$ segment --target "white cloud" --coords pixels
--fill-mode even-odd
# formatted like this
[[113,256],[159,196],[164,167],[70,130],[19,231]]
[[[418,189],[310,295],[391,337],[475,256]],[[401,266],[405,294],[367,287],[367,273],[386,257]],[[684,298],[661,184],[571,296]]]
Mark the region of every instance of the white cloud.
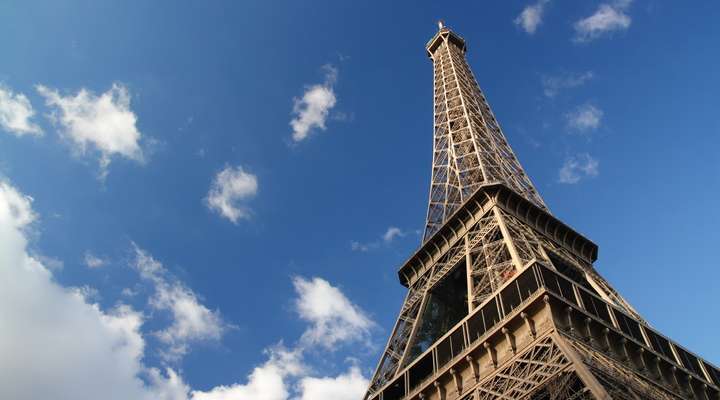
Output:
[[241,202],[257,195],[258,186],[257,177],[251,173],[245,172],[241,166],[233,167],[227,166],[222,171],[217,174],[212,183],[208,194],[205,201],[209,209],[214,211],[236,224],[239,219],[250,217],[250,210]]
[[55,282],[51,271],[27,252],[28,243],[26,234],[35,218],[30,197],[24,195],[6,182],[0,182],[0,327],[0,389],[0,399],[40,399],[75,400],[108,399],[112,400],[143,399],[171,399],[163,396],[154,385],[168,382],[162,374],[157,374],[155,382],[148,385],[141,379],[149,372],[141,362],[145,344],[140,332],[143,315],[126,305],[119,305],[109,311],[102,311],[98,305],[89,302],[83,290],[64,287]]
[[57,258],[40,254],[35,253],[31,256],[36,259],[46,267],[51,270],[62,270],[64,267],[64,262]]
[[183,381],[182,377],[171,368],[165,368],[165,375],[162,374],[158,368],[148,368],[145,374],[148,378],[150,384],[152,397],[159,400],[187,400],[190,389],[188,385]]
[[99,268],[103,266],[108,262],[104,259],[95,255],[88,251],[84,254],[84,256],[83,261],[88,268]]
[[[313,377],[312,370],[303,360],[304,346],[325,346],[313,340],[301,340],[300,346],[290,350],[280,345],[267,350],[268,359],[252,371],[244,384],[221,385],[206,391],[193,391],[172,368],[161,369],[146,366],[143,362],[146,344],[141,331],[146,316],[127,305],[121,304],[106,312],[88,300],[93,290],[63,287],[54,281],[51,271],[27,252],[27,233],[36,217],[31,207],[32,199],[0,180],[0,327],[0,398],[19,399],[98,400],[316,400],[361,398],[368,381],[355,366],[337,376]],[[363,340],[372,322],[336,288],[320,278],[309,280],[298,278],[294,280],[298,294],[298,311],[311,325],[307,332],[314,338],[328,338],[335,343]],[[144,251],[136,247],[134,264],[142,278],[155,284],[156,292],[151,302],[161,309],[169,308],[174,318],[174,332],[187,332],[179,336],[192,337],[199,331],[204,338],[209,330],[196,328],[207,324],[209,310],[198,303],[195,295],[171,277],[166,269]],[[184,307],[174,307],[183,300],[189,300],[190,313],[182,317]]]
[[405,232],[398,228],[393,226],[392,226],[388,228],[388,229],[383,235],[383,240],[385,243],[389,243],[393,241],[396,237],[401,237],[405,236]]
[[540,0],[533,4],[526,6],[514,21],[514,23],[522,28],[527,34],[534,34],[538,27],[542,21],[545,6],[549,3],[549,0]]
[[77,153],[84,154],[88,151],[88,147],[92,147],[100,153],[101,177],[105,176],[112,157],[119,156],[139,162],[144,162],[144,157],[140,144],[141,134],[136,125],[137,117],[130,108],[130,95],[128,89],[120,84],[113,84],[110,90],[98,96],[83,88],[75,95],[62,96],[58,91],[41,85],[36,86],[37,90],[45,99],[47,105],[54,108],[51,119],[62,127],[64,137],[68,139]]
[[590,80],[594,78],[594,74],[591,70],[580,74],[569,74],[553,76],[544,76],[542,79],[543,91],[546,97],[552,98],[556,96],[561,90],[573,88],[581,86]]
[[168,311],[172,316],[172,322],[170,326],[157,332],[156,336],[169,347],[166,353],[161,354],[167,359],[173,361],[178,360],[187,353],[189,344],[193,342],[208,341],[219,341],[228,327],[222,319],[218,311],[212,311],[201,303],[194,292],[169,274],[163,265],[145,251],[134,244],[135,259],[132,266],[139,271],[142,278],[151,282],[154,286],[155,294],[149,299],[150,306],[157,310]]
[[214,388],[207,392],[197,391],[192,392],[192,400],[288,400],[291,388],[286,378],[306,373],[306,369],[301,360],[301,352],[297,350],[288,350],[281,346],[277,346],[268,350],[269,359],[261,365],[253,369],[245,384],[236,384],[228,386],[222,385]]
[[585,104],[578,107],[574,110],[566,114],[566,118],[568,127],[581,132],[585,132],[596,129],[600,126],[604,113],[601,109],[591,104]]
[[624,13],[633,0],[618,0],[611,4],[607,3],[601,4],[595,12],[590,16],[577,21],[574,25],[576,33],[574,40],[577,42],[587,42],[598,38],[614,31],[620,31],[628,29],[631,24],[631,17]]
[[39,126],[31,121],[32,117],[34,116],[35,112],[28,98],[23,93],[13,93],[11,89],[0,83],[0,128],[5,130],[18,136],[22,136],[27,134],[34,135],[42,135],[42,131]]
[[390,226],[378,239],[370,242],[364,243],[357,241],[350,241],[351,250],[361,252],[366,252],[377,249],[384,245],[389,245],[397,238],[406,236],[408,232],[394,226]]
[[588,154],[581,154],[567,158],[565,161],[559,172],[559,182],[566,184],[575,184],[585,177],[596,177],[599,173],[599,162],[593,158]]
[[125,297],[135,297],[137,294],[138,296],[138,290],[137,290],[133,288],[125,287],[127,288],[123,288],[121,292],[121,295]]
[[289,349],[280,344],[267,350],[268,360],[253,369],[245,383],[218,386],[208,391],[193,391],[191,400],[320,400],[335,399],[340,400],[361,398],[367,388],[369,381],[361,372],[357,366],[351,366],[349,370],[336,376],[318,377],[312,376],[312,368],[305,364],[303,357],[306,350],[313,348],[323,348],[327,350],[340,343],[349,343],[366,340],[370,329],[375,325],[358,307],[350,302],[341,291],[324,280],[319,278],[308,280],[296,277],[293,281],[297,294],[296,305],[299,316],[311,324],[295,348]]
[[82,285],[84,286],[74,287],[68,288],[68,290],[74,293],[82,298],[87,302],[96,302],[101,298],[99,291],[95,288],[91,287],[88,285]]
[[325,82],[307,87],[301,99],[295,98],[294,100],[293,114],[296,116],[291,120],[290,124],[293,130],[292,137],[293,141],[299,142],[307,138],[314,128],[322,130],[326,129],[325,123],[328,117],[330,111],[335,105],[337,100],[334,89],[334,85],[337,80],[338,71],[333,65],[326,65],[322,67],[325,71]]
[[338,400],[354,400],[361,399],[367,389],[369,384],[369,380],[363,376],[359,368],[353,365],[347,373],[339,375],[335,377],[321,377],[323,378],[307,377],[302,379],[299,384],[301,395],[299,400],[325,400],[329,399]]
[[303,333],[302,341],[308,345],[317,345],[330,349],[341,343],[357,341],[368,342],[370,331],[375,325],[373,321],[367,317],[361,309],[348,300],[339,289],[329,284],[326,280],[316,277],[310,280],[301,277],[297,277],[292,280],[299,297],[296,301],[296,310],[303,320],[307,321],[312,325]]
[[357,241],[351,241],[351,248],[353,251],[366,252],[370,250],[370,245],[368,244],[364,244]]

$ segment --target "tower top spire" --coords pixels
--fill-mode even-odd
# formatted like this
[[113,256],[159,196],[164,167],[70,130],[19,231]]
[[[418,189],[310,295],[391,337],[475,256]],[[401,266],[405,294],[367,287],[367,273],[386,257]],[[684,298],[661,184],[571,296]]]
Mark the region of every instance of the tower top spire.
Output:
[[438,22],[438,30],[432,38],[427,42],[426,47],[427,53],[430,58],[432,58],[432,55],[437,48],[442,44],[444,40],[449,40],[457,46],[462,49],[463,54],[465,52],[466,48],[464,39],[459,35],[447,27],[444,20],[440,19]]
[[501,183],[547,212],[545,204],[514,154],[477,83],[465,58],[466,44],[464,39],[439,21],[440,28],[426,46],[428,56],[432,59],[434,67],[434,148],[430,196],[424,240],[428,240],[448,219],[480,186]]

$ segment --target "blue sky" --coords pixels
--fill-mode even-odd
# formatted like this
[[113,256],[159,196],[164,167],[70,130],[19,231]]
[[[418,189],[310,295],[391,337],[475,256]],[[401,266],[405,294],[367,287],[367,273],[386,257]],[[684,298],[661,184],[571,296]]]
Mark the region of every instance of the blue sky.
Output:
[[[720,362],[720,351],[713,340],[720,323],[711,313],[718,307],[716,249],[720,216],[714,199],[720,192],[720,118],[717,111],[720,5],[713,1],[695,1],[693,7],[647,0],[587,1],[542,0],[507,2],[461,2],[450,7],[428,2],[151,2],[131,1],[1,2],[0,7],[0,206],[0,293],[0,323],[16,327],[0,337],[0,358],[16,360],[0,367],[0,397],[44,398],[52,386],[55,398],[95,398],[115,384],[120,398],[309,400],[358,397],[382,350],[404,295],[395,271],[419,244],[426,211],[432,140],[432,70],[423,48],[441,18],[468,41],[468,60],[514,150],[554,214],[601,246],[597,268],[654,327],[714,363]],[[29,376],[46,385],[29,385]]]

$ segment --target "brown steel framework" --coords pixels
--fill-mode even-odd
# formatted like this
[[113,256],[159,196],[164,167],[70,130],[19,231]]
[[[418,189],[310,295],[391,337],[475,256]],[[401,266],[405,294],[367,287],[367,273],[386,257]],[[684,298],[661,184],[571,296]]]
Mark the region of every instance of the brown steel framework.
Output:
[[408,293],[366,395],[365,400],[429,399],[434,400],[537,399],[720,399],[720,370],[651,328],[629,304],[593,268],[598,246],[552,216],[508,145],[465,59],[466,41],[443,25],[426,46],[435,74],[434,149],[429,208],[423,244],[400,269],[399,276]]
[[509,146],[497,122],[464,57],[466,48],[463,39],[445,27],[428,43],[428,53],[434,63],[434,131],[432,176],[425,234],[425,239],[429,238],[449,217],[480,185],[493,182],[504,182],[518,193],[547,211],[544,203]]

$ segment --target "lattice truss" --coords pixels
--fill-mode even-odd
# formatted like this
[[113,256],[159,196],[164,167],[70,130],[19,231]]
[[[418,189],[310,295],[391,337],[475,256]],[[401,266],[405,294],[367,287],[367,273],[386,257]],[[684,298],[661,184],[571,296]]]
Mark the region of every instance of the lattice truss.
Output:
[[[532,400],[574,400],[599,398],[621,400],[676,400],[681,399],[658,387],[624,367],[620,362],[610,359],[578,342],[573,339],[566,339],[561,337],[547,336],[539,341],[498,371],[479,384],[475,390],[462,399],[467,400],[523,399]],[[578,364],[574,364],[557,343],[556,339],[571,345],[564,350],[574,352],[580,357],[575,359]],[[585,383],[578,375],[578,368],[587,371]],[[595,394],[590,388],[593,384],[596,388]]]
[[444,28],[439,34],[443,42],[431,55],[434,65],[434,128],[433,161],[429,205],[424,239],[427,239],[438,230],[447,219],[480,185],[495,182],[502,182],[538,206],[546,210],[545,204],[513,153],[496,120],[465,59],[464,50],[448,38],[450,32]]
[[580,355],[592,374],[612,399],[623,400],[679,400],[681,398],[674,395],[649,382],[641,376],[625,368],[621,363],[610,358],[590,348],[578,341],[573,339],[568,339],[575,351]]
[[[605,393],[594,393],[586,382],[581,379],[578,370],[579,365],[575,365],[563,348],[558,345],[557,340],[563,340],[558,337],[552,336],[546,336],[533,344],[525,351],[478,385],[472,392],[465,396],[462,400],[494,400],[499,399],[514,400],[586,400],[602,398],[606,400]],[[586,375],[587,379],[596,383],[593,378]]]
[[567,368],[571,363],[549,335],[538,342],[484,382],[477,386],[476,400],[513,399],[523,399],[536,392],[547,384],[549,389],[550,399],[566,399],[557,395],[567,394],[567,382],[563,376],[560,372]]
[[[478,385],[473,391],[462,397],[462,400],[494,400],[498,399],[557,400],[605,399],[626,400],[677,400],[682,399],[664,390],[624,367],[621,362],[609,358],[572,338],[548,336],[541,339],[520,355]],[[578,373],[579,368],[585,370],[587,382],[583,381]],[[565,351],[573,352],[577,357],[572,362]],[[562,341],[569,345],[563,349],[555,341]],[[595,391],[589,388],[594,385]]]
[[395,375],[400,365],[402,360],[411,361],[406,359],[406,354],[411,344],[410,339],[419,325],[419,315],[425,303],[429,290],[457,264],[465,256],[464,247],[461,240],[457,242],[433,267],[430,272],[424,275],[411,286],[405,299],[392,334],[370,385],[369,392],[373,392],[392,379]]
[[433,287],[463,261],[468,263],[468,296],[472,310],[497,291],[504,283],[532,261],[541,261],[553,267],[547,252],[552,252],[576,269],[588,279],[597,282],[599,293],[632,315],[637,315],[615,291],[595,272],[591,264],[581,259],[533,229],[500,207],[493,207],[471,227],[465,237],[454,243],[449,249],[428,272],[410,286],[391,336],[371,383],[370,392],[375,391],[394,378],[399,368],[413,360],[408,358],[408,350],[412,345],[412,339],[422,321],[420,319],[424,305]]

